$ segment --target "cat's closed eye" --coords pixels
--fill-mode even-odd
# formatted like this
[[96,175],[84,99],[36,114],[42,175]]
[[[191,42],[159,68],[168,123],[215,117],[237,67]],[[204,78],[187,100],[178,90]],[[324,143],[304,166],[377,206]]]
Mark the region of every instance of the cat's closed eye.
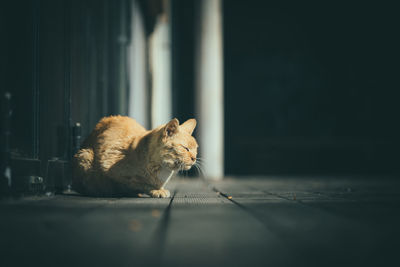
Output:
[[188,151],[189,151],[189,148],[185,147],[187,146],[181,145],[182,147]]

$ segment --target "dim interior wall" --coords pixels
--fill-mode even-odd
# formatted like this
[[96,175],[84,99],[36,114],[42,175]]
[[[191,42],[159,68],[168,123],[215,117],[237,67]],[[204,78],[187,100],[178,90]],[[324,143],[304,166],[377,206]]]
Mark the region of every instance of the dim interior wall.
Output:
[[[171,3],[171,20],[172,56],[172,86],[173,116],[178,118],[183,121],[195,117],[195,80],[194,76],[195,38],[195,0],[173,0]],[[195,131],[196,136],[197,131]]]
[[79,2],[73,2],[70,21],[71,25],[71,50],[70,54],[71,60],[71,123],[78,122],[82,123],[83,137],[87,136],[102,117],[110,115],[127,115],[129,90],[128,75],[128,47],[130,43],[130,1],[83,1]]
[[22,7],[16,2],[9,1],[7,2],[2,2],[1,14],[2,26],[2,58],[1,62],[2,68],[2,72],[1,89],[2,95],[6,92],[10,92],[12,96],[11,101],[11,107],[13,111],[13,119],[11,122],[12,136],[10,144],[16,154],[22,156],[31,157],[35,156],[33,140],[34,132],[33,116],[34,104],[33,98],[34,94],[33,86],[34,82],[33,78],[34,66],[33,48],[34,32],[34,6],[31,2]]
[[399,172],[399,141],[400,127],[397,122],[400,109],[398,104],[400,83],[398,79],[399,39],[394,35],[400,22],[393,6],[377,5],[360,1],[353,1],[345,5],[330,6],[310,1],[303,2],[300,6],[295,0],[283,3],[262,1],[249,1],[245,4],[241,1],[224,1],[225,99],[225,141],[226,169],[228,174],[309,173],[354,173]]
[[[82,136],[86,137],[101,117],[113,114],[128,114],[120,107],[126,107],[127,95],[127,81],[125,57],[129,40],[129,25],[124,22],[129,20],[129,1],[61,1],[37,0],[20,2],[6,1],[2,4],[7,15],[3,17],[6,39],[2,53],[7,54],[4,61],[10,66],[4,70],[6,79],[2,81],[2,91],[9,90],[13,96],[12,101],[13,115],[11,121],[11,152],[13,158],[39,159],[41,166],[41,173],[34,174],[46,176],[47,161],[55,157],[66,160],[71,157],[71,126],[78,121],[83,127]],[[120,90],[123,86],[126,90]]]

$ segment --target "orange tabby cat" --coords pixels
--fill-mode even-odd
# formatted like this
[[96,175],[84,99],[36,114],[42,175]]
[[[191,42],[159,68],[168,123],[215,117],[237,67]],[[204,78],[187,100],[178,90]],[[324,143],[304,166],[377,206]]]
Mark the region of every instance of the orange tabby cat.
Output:
[[73,188],[80,193],[93,196],[126,196],[135,194],[139,192],[146,193],[153,197],[170,197],[170,192],[163,188],[175,171],[188,170],[195,164],[198,144],[192,135],[193,131],[196,126],[196,119],[190,119],[180,125],[177,118],[152,130],[148,131],[132,118],[121,116],[110,116],[102,119],[84,142],[81,148],[74,156],[73,167],[74,174],[73,181]]

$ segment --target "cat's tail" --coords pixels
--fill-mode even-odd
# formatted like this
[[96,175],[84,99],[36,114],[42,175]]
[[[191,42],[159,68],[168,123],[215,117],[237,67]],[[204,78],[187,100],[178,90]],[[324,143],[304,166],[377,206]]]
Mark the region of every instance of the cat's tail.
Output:
[[85,185],[85,181],[90,175],[92,168],[94,158],[94,154],[93,149],[89,148],[83,148],[85,149],[80,149],[75,155],[73,161],[72,167],[73,171],[72,184],[72,189],[80,193],[85,193],[86,189]]

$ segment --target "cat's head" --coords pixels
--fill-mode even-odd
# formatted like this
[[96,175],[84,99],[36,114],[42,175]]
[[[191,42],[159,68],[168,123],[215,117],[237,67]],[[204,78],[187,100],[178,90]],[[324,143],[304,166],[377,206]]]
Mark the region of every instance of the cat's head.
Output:
[[198,144],[192,134],[196,126],[196,119],[190,119],[180,125],[179,126],[179,121],[175,118],[169,122],[160,129],[161,135],[161,140],[160,153],[162,165],[172,170],[189,170],[196,162]]

